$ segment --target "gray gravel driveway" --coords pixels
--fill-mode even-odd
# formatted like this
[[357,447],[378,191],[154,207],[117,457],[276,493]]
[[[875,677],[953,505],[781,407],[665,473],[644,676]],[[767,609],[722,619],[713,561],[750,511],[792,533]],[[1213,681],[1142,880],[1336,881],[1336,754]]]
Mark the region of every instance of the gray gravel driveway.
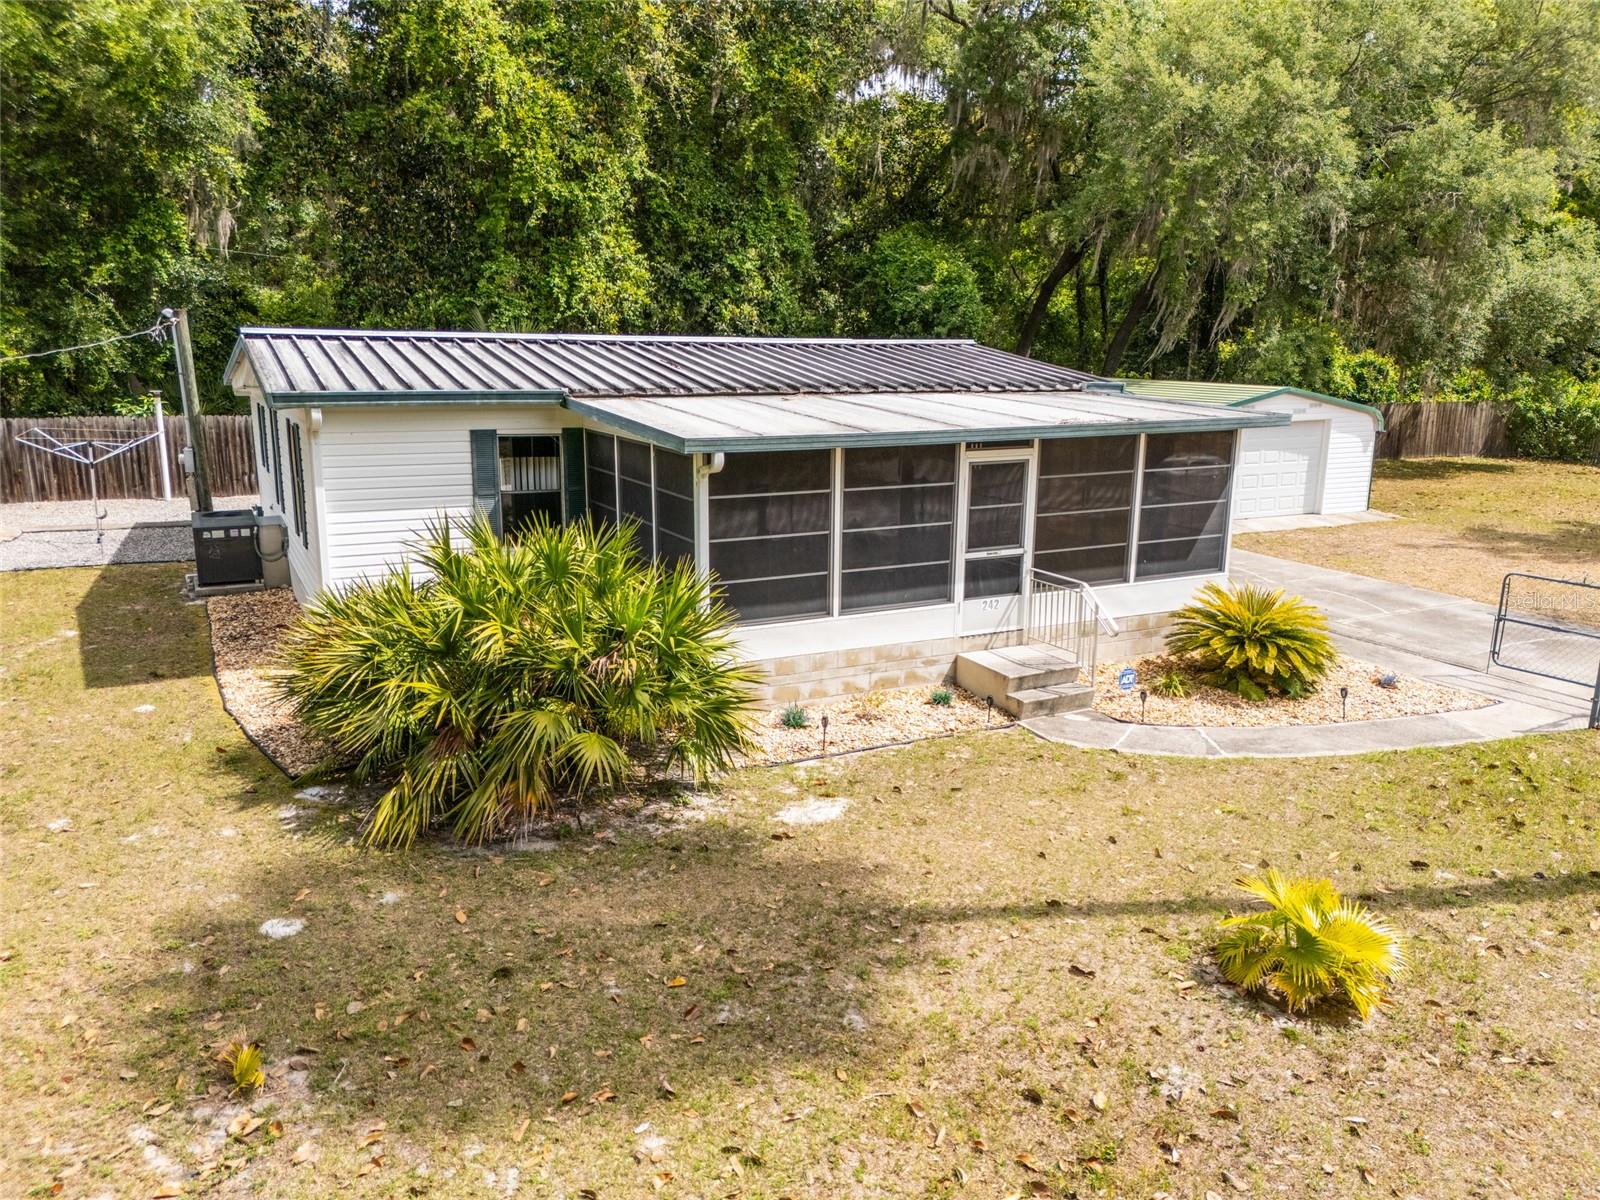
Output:
[[[94,527],[94,513],[89,501],[18,503],[0,505],[0,572],[50,568],[137,563],[193,561],[188,502],[182,498],[169,501],[137,499],[102,500],[104,536],[97,542]],[[217,509],[245,508],[255,501],[253,497],[217,497],[214,503]]]
[[99,543],[93,530],[53,530],[23,533],[0,543],[0,572],[48,568],[136,563],[190,561],[193,557],[192,533],[188,526],[150,525],[106,530]]

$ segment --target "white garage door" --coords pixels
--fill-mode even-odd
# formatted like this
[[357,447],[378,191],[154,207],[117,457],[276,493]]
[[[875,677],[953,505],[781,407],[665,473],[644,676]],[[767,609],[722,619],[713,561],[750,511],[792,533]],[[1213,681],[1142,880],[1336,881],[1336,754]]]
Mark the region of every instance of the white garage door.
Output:
[[1243,433],[1234,496],[1234,516],[1238,518],[1290,515],[1317,511],[1327,421],[1305,421],[1275,428],[1247,430]]

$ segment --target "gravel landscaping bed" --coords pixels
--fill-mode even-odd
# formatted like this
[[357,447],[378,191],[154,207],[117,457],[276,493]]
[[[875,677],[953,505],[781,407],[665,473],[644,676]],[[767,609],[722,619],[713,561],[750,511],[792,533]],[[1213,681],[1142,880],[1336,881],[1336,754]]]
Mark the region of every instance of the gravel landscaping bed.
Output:
[[292,776],[305,772],[328,756],[330,748],[307,733],[294,719],[291,707],[277,695],[274,683],[276,669],[272,666],[281,636],[301,612],[290,589],[280,588],[211,598],[207,602],[217,680],[226,707],[248,735],[272,759]]
[[[746,765],[768,765],[811,757],[825,752],[831,754],[1009,724],[1010,716],[998,710],[992,713],[970,693],[948,685],[953,700],[949,706],[935,705],[928,700],[935,687],[924,687],[873,691],[840,699],[803,705],[809,724],[796,730],[782,726],[782,708],[760,714],[753,736],[758,748],[746,761]],[[829,720],[824,748],[821,721],[825,714]]]
[[[228,710],[262,750],[292,776],[309,770],[327,758],[330,748],[301,729],[288,705],[275,694],[273,662],[281,635],[301,612],[289,589],[273,589],[207,600],[218,685]],[[998,710],[991,714],[974,696],[951,686],[952,704],[940,706],[929,701],[933,686],[881,691],[806,705],[808,726],[794,730],[781,726],[781,710],[759,713],[753,735],[757,747],[740,765],[769,765],[830,753],[838,753],[1009,724],[1009,717]],[[821,717],[829,718],[825,749],[822,741]]]
[[[1152,725],[1261,727],[1310,725],[1404,717],[1481,708],[1494,702],[1485,696],[1403,675],[1396,676],[1392,687],[1383,687],[1376,681],[1386,673],[1384,667],[1342,657],[1314,694],[1299,700],[1277,698],[1258,702],[1245,700],[1231,692],[1200,683],[1187,663],[1170,655],[1154,655],[1128,661],[1100,664],[1095,675],[1095,709],[1116,719]],[[1192,693],[1183,699],[1158,695],[1153,689],[1154,681],[1173,668],[1186,676]],[[1138,683],[1130,692],[1119,689],[1117,676],[1125,666],[1136,670]],[[1339,688],[1348,687],[1348,706],[1343,708]],[[1149,692],[1141,720],[1141,688]]]

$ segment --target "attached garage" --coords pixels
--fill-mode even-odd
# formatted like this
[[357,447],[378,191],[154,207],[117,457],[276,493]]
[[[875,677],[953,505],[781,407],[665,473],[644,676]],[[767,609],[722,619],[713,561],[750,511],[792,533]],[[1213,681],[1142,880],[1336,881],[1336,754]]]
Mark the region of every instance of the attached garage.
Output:
[[1281,413],[1291,417],[1291,424],[1242,431],[1233,496],[1234,519],[1361,512],[1368,509],[1376,435],[1382,428],[1382,414],[1373,407],[1301,389],[1238,384],[1129,379],[1120,382],[1128,392],[1138,395]]

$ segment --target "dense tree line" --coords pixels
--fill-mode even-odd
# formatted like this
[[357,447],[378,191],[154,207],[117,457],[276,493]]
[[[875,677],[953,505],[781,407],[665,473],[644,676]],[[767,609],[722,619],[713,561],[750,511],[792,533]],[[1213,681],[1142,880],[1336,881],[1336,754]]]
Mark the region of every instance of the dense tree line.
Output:
[[[1370,398],[1582,386],[1600,356],[1600,6],[1589,0],[225,0],[0,1],[1,356],[91,340],[146,325],[163,304],[190,306],[203,385],[223,405],[219,374],[238,324],[274,324],[806,334],[968,335],[1097,372],[1283,381]],[[139,340],[0,368],[0,400],[10,413],[105,410],[163,382],[165,351]]]

